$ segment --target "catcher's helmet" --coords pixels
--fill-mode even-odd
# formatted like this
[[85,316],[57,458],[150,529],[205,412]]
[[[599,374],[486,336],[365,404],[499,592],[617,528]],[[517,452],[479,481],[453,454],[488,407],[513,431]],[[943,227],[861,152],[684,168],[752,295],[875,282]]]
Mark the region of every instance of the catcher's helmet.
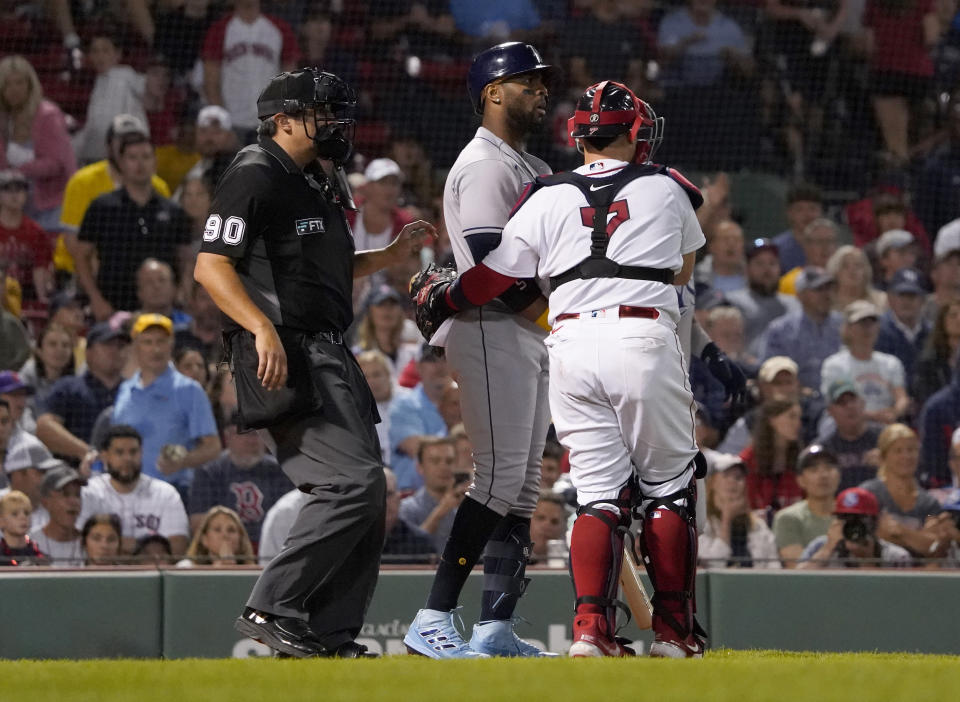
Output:
[[350,155],[355,119],[346,115],[356,104],[356,93],[346,82],[334,74],[322,71],[317,68],[306,67],[295,71],[281,73],[273,77],[257,99],[258,116],[262,119],[281,113],[294,116],[301,115],[305,130],[307,126],[305,111],[309,109],[315,109],[313,138],[320,156],[342,163]]
[[476,114],[482,114],[483,88],[494,80],[533,71],[544,71],[544,80],[548,81],[556,69],[552,66],[544,63],[538,51],[530,44],[522,42],[505,42],[484,50],[475,57],[468,72],[468,91]]
[[638,142],[634,161],[640,164],[651,160],[663,137],[664,119],[658,116],[650,105],[639,98],[625,85],[612,81],[603,81],[588,88],[578,100],[575,112],[568,122],[570,141],[587,137],[614,137],[628,133]]

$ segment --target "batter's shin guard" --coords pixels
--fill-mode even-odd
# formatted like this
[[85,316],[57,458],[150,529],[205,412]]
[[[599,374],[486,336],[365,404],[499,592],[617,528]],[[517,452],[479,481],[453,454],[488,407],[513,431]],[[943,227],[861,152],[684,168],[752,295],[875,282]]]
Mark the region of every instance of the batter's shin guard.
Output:
[[480,621],[505,620],[511,619],[519,599],[523,595],[530,580],[524,576],[532,545],[529,530],[530,519],[508,514],[499,523],[487,543],[484,555],[484,581],[481,605]]
[[616,504],[621,500],[595,502],[579,507],[571,538],[570,563],[571,575],[576,595],[576,614],[602,614],[606,620],[608,632],[612,639],[617,629],[616,619],[618,603],[617,598],[623,551],[624,527],[630,524],[629,495],[626,495],[624,504]]
[[692,482],[690,487],[665,497],[652,499],[645,508],[640,539],[640,546],[646,568],[654,589],[652,600],[655,630],[663,623],[674,631],[682,641],[692,635],[705,639],[706,633],[695,619],[695,601],[694,597],[697,556],[697,538],[695,518],[696,491]]

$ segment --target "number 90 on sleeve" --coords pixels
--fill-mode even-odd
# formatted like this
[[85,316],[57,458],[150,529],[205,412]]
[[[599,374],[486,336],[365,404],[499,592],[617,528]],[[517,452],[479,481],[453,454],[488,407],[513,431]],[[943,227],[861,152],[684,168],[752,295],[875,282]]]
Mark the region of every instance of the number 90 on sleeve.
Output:
[[220,215],[216,214],[210,214],[206,221],[203,236],[203,240],[207,242],[213,242],[222,237],[224,243],[230,245],[239,245],[243,239],[245,227],[245,223],[243,219],[237,216],[230,216],[224,221]]

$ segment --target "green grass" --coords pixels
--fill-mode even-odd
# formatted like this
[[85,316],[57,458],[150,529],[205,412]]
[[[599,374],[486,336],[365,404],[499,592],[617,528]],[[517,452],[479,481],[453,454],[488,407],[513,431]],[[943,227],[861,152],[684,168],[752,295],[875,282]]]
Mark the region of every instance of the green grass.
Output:
[[359,661],[261,659],[150,661],[116,660],[74,661],[0,661],[0,702],[71,702],[83,700],[137,702],[202,700],[208,702],[372,701],[463,702],[474,700],[503,700],[507,702],[711,702],[761,700],[770,702],[892,700],[958,700],[960,657],[895,654],[824,654],[718,650],[699,661],[669,661],[648,659],[435,661],[405,656]]

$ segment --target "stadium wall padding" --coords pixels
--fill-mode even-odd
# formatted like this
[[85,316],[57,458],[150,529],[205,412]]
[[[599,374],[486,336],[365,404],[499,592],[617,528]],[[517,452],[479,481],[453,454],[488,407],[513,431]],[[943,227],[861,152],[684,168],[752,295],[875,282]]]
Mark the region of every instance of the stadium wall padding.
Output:
[[[0,573],[0,658],[129,658],[244,657],[270,654],[264,646],[236,634],[231,627],[257,575],[257,570],[193,570],[72,572],[68,573],[16,571]],[[711,635],[711,647],[830,651],[901,651],[960,654],[960,572],[766,572],[739,570],[711,570],[698,574],[698,616]],[[360,639],[378,653],[405,653],[402,641],[408,623],[425,598],[432,578],[432,570],[388,570],[383,571]],[[573,593],[566,571],[530,569],[532,584],[518,611],[530,624],[518,623],[518,633],[555,651],[565,651],[569,644]],[[462,617],[467,627],[476,619],[482,577],[478,571],[471,576],[464,591]],[[642,652],[648,648],[652,635],[629,626],[621,633],[638,641]]]

